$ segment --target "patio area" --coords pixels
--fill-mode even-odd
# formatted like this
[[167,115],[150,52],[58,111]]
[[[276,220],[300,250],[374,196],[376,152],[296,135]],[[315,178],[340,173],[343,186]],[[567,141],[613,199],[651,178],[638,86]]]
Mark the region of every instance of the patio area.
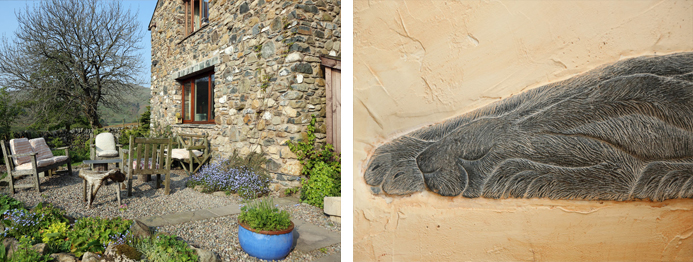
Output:
[[[120,217],[139,220],[159,231],[177,235],[193,246],[212,251],[217,254],[222,261],[260,261],[242,251],[238,242],[238,226],[237,217],[239,212],[235,212],[241,202],[240,197],[217,192],[211,194],[201,193],[185,186],[186,174],[184,170],[173,170],[171,176],[171,195],[164,195],[164,188],[154,189],[155,181],[145,182],[133,179],[133,197],[123,197],[122,206],[118,206],[115,191],[116,183],[111,183],[100,189],[90,209],[86,209],[86,203],[82,201],[83,180],[77,176],[80,169],[87,166],[75,167],[71,175],[45,177],[40,179],[42,192],[38,193],[31,189],[19,189],[13,197],[30,207],[45,201],[65,211],[66,215],[74,218],[98,216],[104,218]],[[342,226],[332,222],[319,208],[305,204],[300,204],[296,198],[287,197],[276,200],[281,209],[287,210],[298,227],[297,246],[284,261],[338,261],[340,250],[339,236]],[[324,239],[327,241],[306,244],[302,237],[312,239]],[[17,181],[17,184],[30,183],[28,177]],[[0,166],[0,172],[4,172],[4,166]]]

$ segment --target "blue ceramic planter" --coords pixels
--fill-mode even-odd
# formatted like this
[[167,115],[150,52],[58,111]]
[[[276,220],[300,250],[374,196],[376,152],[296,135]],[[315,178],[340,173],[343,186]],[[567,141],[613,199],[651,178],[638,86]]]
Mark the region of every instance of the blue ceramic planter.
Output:
[[239,223],[239,231],[238,236],[240,244],[243,250],[251,256],[266,260],[277,260],[285,258],[289,253],[293,245],[293,233],[294,225],[293,221],[288,229],[279,231],[254,231],[246,225]]

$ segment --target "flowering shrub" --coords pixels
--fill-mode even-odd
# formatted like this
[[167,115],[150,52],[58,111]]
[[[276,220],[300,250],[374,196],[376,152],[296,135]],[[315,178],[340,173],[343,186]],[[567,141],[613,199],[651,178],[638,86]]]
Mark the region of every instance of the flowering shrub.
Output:
[[198,173],[189,178],[186,186],[193,187],[197,185],[201,185],[205,187],[205,191],[209,192],[218,191],[224,191],[237,194],[246,199],[251,199],[260,196],[269,192],[269,178],[260,175],[252,171],[248,168],[240,167],[233,167],[228,159],[218,158],[210,163],[203,166]]
[[241,213],[238,217],[239,222],[242,223],[247,224],[251,229],[265,231],[270,231],[283,230],[289,228],[291,224],[290,216],[288,212],[284,210],[279,210],[277,205],[274,205],[272,199],[264,199],[260,200],[254,200],[244,205],[241,206]]
[[126,234],[133,221],[120,218],[106,219],[87,217],[77,220],[72,229],[67,234],[68,238],[71,242],[71,253],[75,254],[75,256],[80,257],[87,251],[96,253],[103,252],[109,243],[113,240],[112,236],[120,236]]
[[37,243],[41,236],[39,232],[42,228],[38,226],[44,221],[45,215],[44,216],[22,209],[15,209],[13,210],[8,210],[3,213],[3,223],[5,226],[5,231],[0,236],[5,237],[12,237],[18,239],[24,236],[28,237],[32,241],[31,245]]

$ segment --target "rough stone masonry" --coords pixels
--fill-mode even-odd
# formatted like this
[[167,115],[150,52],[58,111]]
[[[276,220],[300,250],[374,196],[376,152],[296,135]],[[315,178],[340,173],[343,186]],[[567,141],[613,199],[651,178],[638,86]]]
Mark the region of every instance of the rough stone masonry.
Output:
[[[180,0],[164,1],[159,0],[150,25],[152,40],[152,97],[151,104],[153,129],[159,132],[170,126],[173,133],[208,133],[213,153],[227,158],[235,150],[244,156],[252,152],[264,152],[272,162],[267,167],[273,174],[273,189],[296,186],[300,175],[301,167],[295,156],[286,145],[286,141],[300,139],[310,121],[312,115],[318,116],[317,137],[324,141],[325,135],[326,95],[324,73],[320,57],[325,56],[337,59],[341,56],[340,41],[341,35],[340,0],[254,1],[209,0],[209,21],[191,34],[185,33],[184,2]],[[176,79],[211,69],[214,73],[214,124],[180,124],[177,116],[181,115],[182,93],[181,83]]]

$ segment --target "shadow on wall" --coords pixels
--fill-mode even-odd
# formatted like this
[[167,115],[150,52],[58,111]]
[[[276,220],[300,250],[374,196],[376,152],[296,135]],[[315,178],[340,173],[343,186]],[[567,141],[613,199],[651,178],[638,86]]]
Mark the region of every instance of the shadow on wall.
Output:
[[404,195],[422,191],[426,188],[442,196],[453,196],[497,198],[536,198],[598,200],[621,200],[648,199],[660,201],[677,198],[693,198],[693,53],[679,53],[665,56],[635,58],[604,66],[567,80],[540,87],[500,101],[450,120],[409,133],[377,148],[369,161],[365,175],[366,182],[375,194]]

